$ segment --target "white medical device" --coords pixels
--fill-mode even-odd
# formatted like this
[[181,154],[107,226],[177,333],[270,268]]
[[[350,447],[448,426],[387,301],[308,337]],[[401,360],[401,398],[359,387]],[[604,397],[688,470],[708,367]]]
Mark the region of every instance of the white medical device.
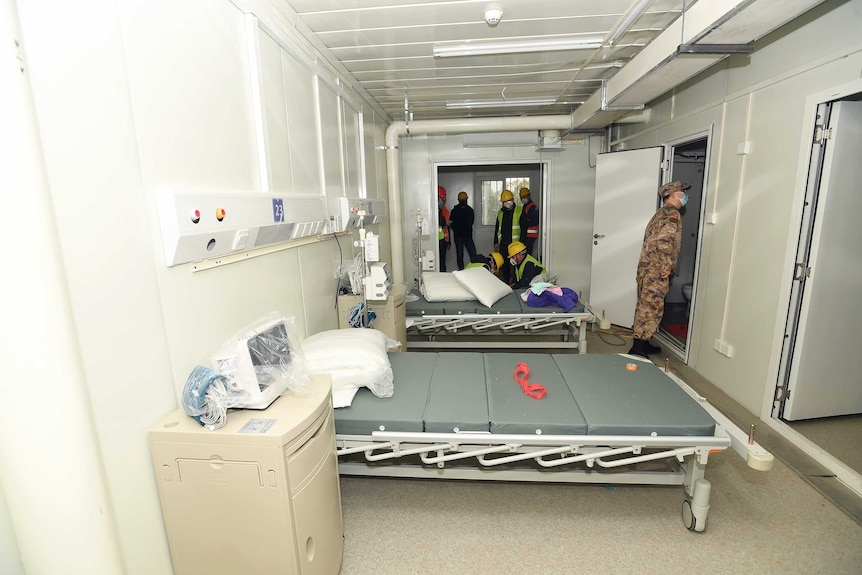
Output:
[[224,377],[227,390],[231,397],[231,407],[239,407],[255,409],[265,409],[280,395],[287,389],[286,378],[296,366],[291,365],[296,358],[296,353],[293,349],[283,319],[279,318],[263,323],[220,349],[211,358],[212,370]]
[[421,267],[422,271],[434,271],[436,268],[436,258],[434,252],[431,250],[425,250],[424,254],[421,260]]
[[364,248],[365,250],[365,260],[368,262],[379,262],[380,258],[380,253],[379,236],[369,231],[366,235]]
[[387,300],[392,286],[392,278],[388,266],[385,262],[374,262],[369,265],[369,272],[365,279],[365,295],[367,300]]
[[335,231],[343,231],[350,228],[359,228],[365,225],[382,223],[386,212],[386,205],[384,200],[367,198],[353,198],[339,197],[330,201],[330,210],[331,214],[330,221],[331,225],[335,227]]

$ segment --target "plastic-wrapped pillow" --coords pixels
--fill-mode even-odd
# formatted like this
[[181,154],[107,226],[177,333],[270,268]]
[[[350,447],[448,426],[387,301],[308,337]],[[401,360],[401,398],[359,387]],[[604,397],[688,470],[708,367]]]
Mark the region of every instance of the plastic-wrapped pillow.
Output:
[[482,267],[478,267],[452,272],[456,279],[463,287],[469,291],[485,306],[490,308],[499,300],[512,292],[512,289],[505,283],[488,270]]
[[424,298],[429,302],[444,302],[467,301],[476,300],[475,296],[457,281],[453,273],[441,272],[423,272],[420,290]]
[[346,328],[335,330],[328,330],[308,337],[302,344],[303,354],[313,373],[329,373],[332,379],[333,404],[335,408],[349,406],[354,396],[360,387],[368,387],[377,397],[391,397],[394,392],[393,375],[387,349],[399,346],[399,342],[392,340],[378,330],[359,328]]

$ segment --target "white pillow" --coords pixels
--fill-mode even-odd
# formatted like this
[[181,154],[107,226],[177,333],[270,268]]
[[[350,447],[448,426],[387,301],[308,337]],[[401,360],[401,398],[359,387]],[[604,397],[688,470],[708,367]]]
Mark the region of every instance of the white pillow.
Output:
[[360,328],[346,328],[335,330],[328,330],[308,337],[302,344],[302,351],[313,373],[327,373],[331,375],[333,402],[334,408],[349,406],[359,387],[366,386],[378,397],[391,397],[394,392],[393,374],[387,352],[388,348],[396,347],[400,344],[392,340],[379,330]]
[[483,266],[452,272],[456,279],[461,285],[472,293],[481,303],[487,307],[491,307],[495,303],[508,294],[512,292],[511,288]]
[[423,272],[420,290],[422,294],[428,302],[444,302],[465,301],[476,300],[475,296],[458,282],[452,273],[442,272]]

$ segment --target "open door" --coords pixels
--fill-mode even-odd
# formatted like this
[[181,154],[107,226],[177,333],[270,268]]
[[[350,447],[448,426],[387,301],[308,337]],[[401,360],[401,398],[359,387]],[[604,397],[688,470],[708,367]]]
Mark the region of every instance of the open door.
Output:
[[841,101],[822,105],[818,113],[828,123],[821,132],[825,136],[813,145],[812,163],[816,163],[819,149],[821,172],[809,176],[808,203],[812,212],[800,238],[800,252],[797,257],[795,317],[789,318],[788,327],[791,343],[784,352],[792,354],[787,361],[786,390],[780,416],[790,421],[812,418],[862,413],[862,385],[857,358],[859,329],[862,324],[862,304],[859,299],[862,288],[862,226],[858,225],[862,212],[862,196],[858,188],[862,175],[859,152],[862,147],[862,101]]
[[646,226],[658,206],[657,190],[661,182],[661,169],[663,146],[601,154],[597,156],[593,241],[591,269],[590,308],[597,316],[619,326],[632,327],[636,302],[636,271]]

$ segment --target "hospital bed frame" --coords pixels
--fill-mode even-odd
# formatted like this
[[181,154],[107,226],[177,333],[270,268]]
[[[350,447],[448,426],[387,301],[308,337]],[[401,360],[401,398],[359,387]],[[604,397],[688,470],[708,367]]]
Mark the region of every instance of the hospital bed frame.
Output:
[[[677,377],[667,374],[693,402],[705,410],[716,424],[712,435],[623,435],[611,434],[557,435],[533,433],[507,434],[454,430],[450,432],[411,432],[386,430],[384,424],[369,434],[338,434],[338,410],[336,410],[336,440],[340,474],[345,475],[512,481],[613,484],[683,485],[686,494],[682,506],[683,522],[688,530],[700,532],[706,528],[711,486],[704,476],[709,455],[731,447],[748,460],[750,467],[766,471],[772,467],[772,456],[748,437]],[[630,363],[655,366],[634,356],[619,355]]]
[[[493,308],[462,302],[445,302],[441,304],[424,303],[430,310],[425,313],[415,313],[415,306],[408,305],[406,318],[408,336],[422,336],[423,339],[408,339],[407,349],[428,348],[527,348],[578,349],[581,354],[587,353],[586,330],[588,323],[596,321],[593,315],[582,304],[567,313],[557,306],[543,307],[530,307],[519,302],[517,294],[507,296],[506,305],[495,304]],[[558,340],[536,340],[535,335],[558,336]],[[439,336],[456,336],[456,339],[438,339]],[[507,336],[504,340],[487,336]],[[510,338],[518,339],[514,343]]]

